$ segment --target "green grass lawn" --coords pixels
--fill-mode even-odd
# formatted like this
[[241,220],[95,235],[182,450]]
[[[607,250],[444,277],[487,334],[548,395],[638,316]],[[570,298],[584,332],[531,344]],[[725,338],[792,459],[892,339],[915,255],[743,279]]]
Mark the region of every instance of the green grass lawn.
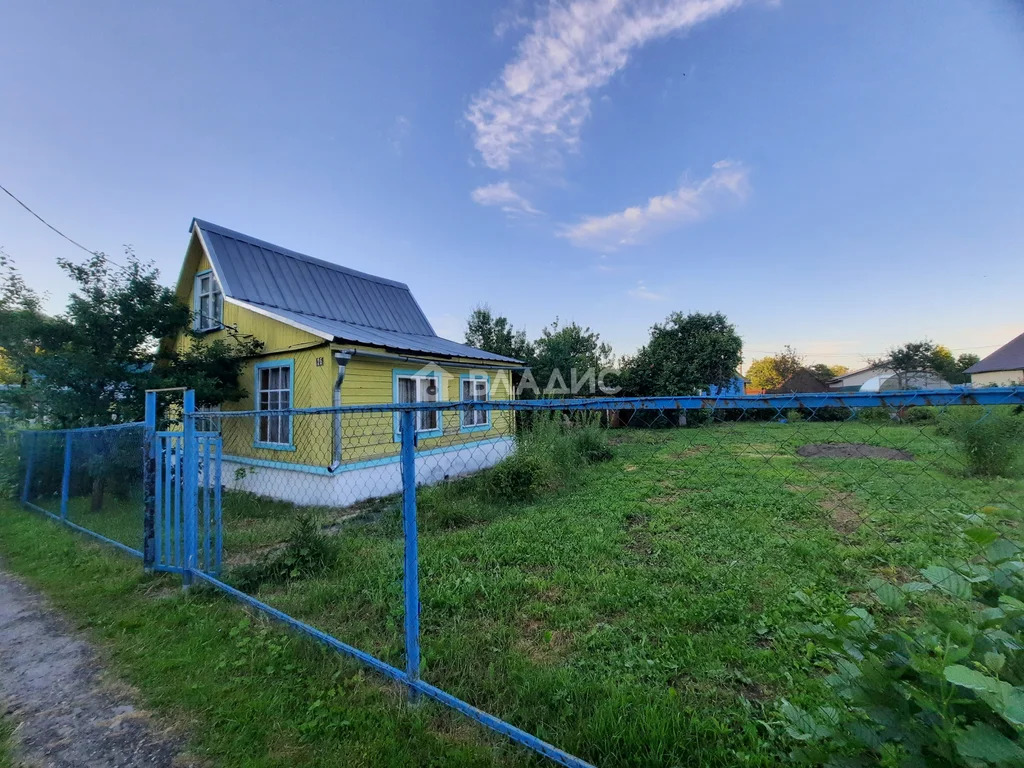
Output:
[[14,763],[11,742],[13,735],[13,726],[9,719],[5,717],[0,717],[0,768],[13,768]]
[[[963,517],[986,507],[994,520],[1012,524],[1024,503],[1021,481],[967,478],[945,438],[917,425],[735,423],[688,430],[614,431],[612,460],[580,469],[570,484],[525,505],[486,503],[450,488],[422,493],[420,539],[424,679],[600,766],[777,766],[787,749],[774,712],[781,697],[810,708],[828,697],[819,660],[795,626],[869,600],[864,587],[869,578],[904,579],[926,564],[971,555]],[[238,629],[238,610],[211,594],[178,595],[166,579],[145,580],[136,565],[78,543],[30,516],[4,514],[0,547],[15,568],[28,574],[106,638],[132,678],[154,702],[203,721],[196,747],[227,765],[530,764],[535,759],[490,739],[482,730],[432,706],[409,712],[394,689],[259,623]],[[325,573],[259,589],[259,598],[391,663],[402,664],[401,538],[397,502],[385,499],[354,520],[336,525],[337,512],[320,510],[341,549],[336,564]],[[228,493],[225,500],[226,563],[236,566],[263,558],[288,537],[295,508]],[[915,461],[803,458],[796,451],[803,444],[841,441],[909,450]]]

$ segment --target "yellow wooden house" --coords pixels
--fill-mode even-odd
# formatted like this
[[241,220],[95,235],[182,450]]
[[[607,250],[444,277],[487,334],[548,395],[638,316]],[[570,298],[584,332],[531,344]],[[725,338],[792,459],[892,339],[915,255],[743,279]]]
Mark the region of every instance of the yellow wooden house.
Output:
[[[245,334],[264,342],[263,354],[247,363],[242,380],[250,396],[242,402],[225,403],[202,419],[201,428],[220,431],[223,438],[223,485],[304,504],[341,505],[400,491],[398,416],[393,412],[260,415],[260,411],[406,402],[478,401],[513,398],[512,373],[522,362],[437,336],[407,285],[319,260],[201,220],[192,220],[191,235],[177,287],[178,297],[194,310],[194,331],[210,340]],[[491,466],[513,450],[513,422],[509,411],[454,411],[417,413],[417,483],[429,483]],[[183,334],[175,344],[190,345],[191,337]],[[247,416],[231,416],[232,411],[254,412]]]

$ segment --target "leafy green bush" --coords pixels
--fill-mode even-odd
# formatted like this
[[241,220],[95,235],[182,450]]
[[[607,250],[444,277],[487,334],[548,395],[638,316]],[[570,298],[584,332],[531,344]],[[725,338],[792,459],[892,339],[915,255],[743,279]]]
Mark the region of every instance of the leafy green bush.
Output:
[[260,561],[238,567],[233,574],[235,585],[243,591],[251,591],[266,583],[282,583],[294,579],[309,578],[330,569],[337,560],[338,551],[336,541],[324,534],[318,521],[312,515],[304,514],[296,518],[293,528],[284,546]]
[[901,421],[908,423],[923,423],[936,421],[939,412],[935,407],[927,406],[913,406],[903,410],[900,415]]
[[1024,766],[1024,569],[1018,545],[983,527],[966,532],[986,547],[983,563],[963,564],[956,568],[934,565],[921,570],[923,580],[897,586],[877,580],[871,585],[878,600],[899,618],[905,618],[908,604],[929,591],[967,601],[967,607],[933,608],[927,620],[916,629],[880,630],[870,612],[858,607],[821,624],[805,627],[810,643],[831,655],[835,670],[826,680],[848,705],[846,709],[824,706],[811,713],[784,701],[780,710],[790,736],[804,744],[792,753],[798,763],[832,766]]
[[494,498],[506,503],[528,502],[537,497],[543,487],[546,476],[544,464],[533,455],[518,452],[505,459],[493,468],[488,477],[487,488]]
[[953,408],[943,414],[939,420],[939,432],[952,440],[960,451],[970,474],[982,476],[1009,476],[1013,474],[1020,454],[1021,439],[1024,434],[1024,419],[1011,406],[987,409],[973,406]]

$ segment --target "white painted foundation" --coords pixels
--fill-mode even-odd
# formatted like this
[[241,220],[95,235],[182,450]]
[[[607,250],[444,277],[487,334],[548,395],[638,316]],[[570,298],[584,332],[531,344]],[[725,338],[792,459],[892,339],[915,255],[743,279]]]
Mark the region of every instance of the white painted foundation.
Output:
[[[294,469],[277,466],[258,466],[224,455],[221,470],[223,488],[244,491],[305,506],[346,506],[369,499],[400,493],[402,489],[401,466],[396,456],[383,463],[364,462],[347,467],[343,465],[332,474],[300,467]],[[416,453],[416,485],[431,485],[447,479],[469,474],[493,466],[514,451],[515,441],[511,436]]]

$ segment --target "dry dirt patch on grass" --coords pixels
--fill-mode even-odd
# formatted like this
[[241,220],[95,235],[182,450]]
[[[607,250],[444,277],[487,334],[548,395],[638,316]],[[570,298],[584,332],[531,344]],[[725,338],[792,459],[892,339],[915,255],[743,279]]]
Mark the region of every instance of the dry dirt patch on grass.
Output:
[[847,534],[852,533],[859,528],[861,521],[857,500],[854,494],[847,492],[832,492],[830,495],[820,500],[819,504],[824,511],[828,513],[831,517],[833,527],[840,533]]
[[910,453],[903,450],[861,443],[820,443],[800,446],[797,450],[797,454],[806,458],[846,459],[853,458],[873,458],[897,461],[914,461],[914,456]]

